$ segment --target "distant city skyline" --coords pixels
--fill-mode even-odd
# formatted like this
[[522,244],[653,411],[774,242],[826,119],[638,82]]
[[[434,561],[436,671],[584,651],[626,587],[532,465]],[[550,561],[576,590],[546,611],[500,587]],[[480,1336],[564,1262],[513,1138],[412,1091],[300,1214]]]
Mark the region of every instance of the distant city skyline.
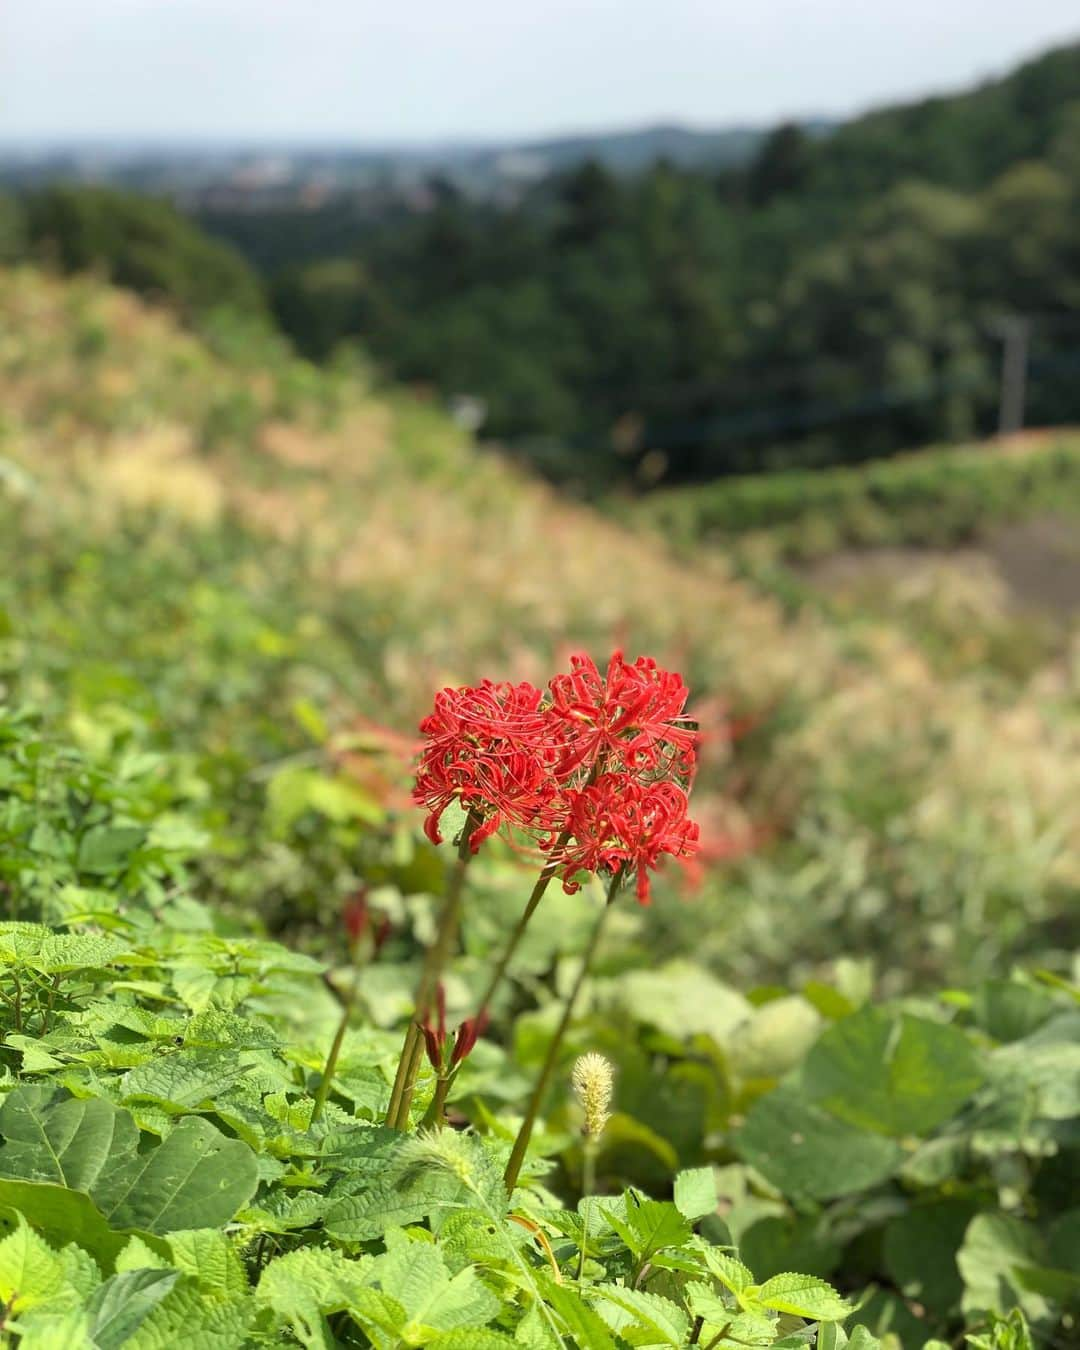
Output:
[[887,103],[954,91],[1002,73],[1048,47],[1080,38],[1076,0],[876,0],[766,0],[740,9],[718,0],[555,0],[517,9],[492,0],[462,0],[452,7],[421,0],[374,4],[365,0],[80,0],[0,0],[0,142],[79,143],[422,146],[449,142],[502,143],[666,123],[702,128],[769,125],[788,118],[844,117]]

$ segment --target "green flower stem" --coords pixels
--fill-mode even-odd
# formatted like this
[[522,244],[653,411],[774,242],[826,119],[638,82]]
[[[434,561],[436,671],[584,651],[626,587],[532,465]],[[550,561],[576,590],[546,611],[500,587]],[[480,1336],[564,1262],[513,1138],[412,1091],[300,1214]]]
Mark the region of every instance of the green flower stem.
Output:
[[612,878],[603,910],[593,929],[578,975],[565,1003],[562,1016],[547,1050],[546,1056],[527,1106],[525,1116],[516,1138],[504,1175],[504,1184],[509,1195],[513,1193],[526,1154],[536,1120],[561,1050],[563,1041],[573,1015],[575,1004],[591,968],[608,915],[613,906],[623,874],[621,868]]
[[[572,835],[570,830],[566,828],[559,836],[552,849],[550,858],[541,871],[527,902],[492,973],[479,1005],[478,1015],[482,1020],[488,1014],[491,1002],[522,939],[530,921],[557,870],[561,856]],[[594,783],[603,766],[605,756],[601,755],[594,764],[586,782],[586,787]]]
[[427,1016],[440,978],[450,953],[460,917],[466,869],[470,858],[469,837],[480,825],[480,816],[474,811],[470,811],[463,826],[459,841],[457,858],[450,876],[434,941],[427,951],[417,990],[415,1013],[407,1028],[386,1118],[387,1125],[401,1129],[406,1128],[423,1052],[423,1039],[420,1025]]
[[[591,1135],[583,1139],[583,1159],[582,1198],[587,1200],[594,1194],[595,1188],[596,1158],[599,1142]],[[582,1234],[577,1276],[579,1284],[583,1279],[588,1243],[590,1209],[587,1204],[584,1211]]]
[[437,1080],[435,1092],[422,1124],[426,1128],[441,1129],[445,1124],[445,1111],[448,1094],[453,1081],[453,1073],[445,1075],[440,1075]]
[[312,1125],[321,1118],[330,1091],[344,1039],[347,1031],[359,986],[359,966],[354,963],[351,984],[344,1001],[340,1020],[316,1093],[311,1118]]

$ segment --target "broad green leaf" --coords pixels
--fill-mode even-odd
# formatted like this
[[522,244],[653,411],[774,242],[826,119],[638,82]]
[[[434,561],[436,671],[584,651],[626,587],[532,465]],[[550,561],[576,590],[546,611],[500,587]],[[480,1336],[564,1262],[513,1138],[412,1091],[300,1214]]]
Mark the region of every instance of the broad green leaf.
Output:
[[0,1209],[8,1208],[22,1215],[51,1243],[56,1245],[72,1242],[93,1255],[105,1270],[109,1270],[126,1244],[127,1234],[112,1229],[85,1194],[50,1183],[20,1182],[0,1179]]
[[86,1307],[91,1317],[90,1331],[97,1350],[114,1350],[128,1343],[129,1339],[153,1309],[170,1291],[180,1276],[178,1271],[165,1269],[142,1269],[116,1274],[99,1287]]
[[24,1181],[47,1181],[90,1193],[108,1162],[133,1157],[138,1147],[138,1131],[129,1113],[100,1098],[72,1099],[49,1085],[27,1085],[12,1092],[0,1108],[0,1131],[6,1140],[0,1152],[0,1175]]
[[856,1128],[804,1100],[796,1087],[786,1084],[757,1099],[735,1136],[735,1145],[741,1157],[787,1194],[796,1197],[827,1199],[856,1193],[891,1177],[904,1156],[897,1142],[873,1132]]
[[838,1266],[843,1248],[824,1217],[811,1215],[767,1214],[749,1223],[739,1236],[738,1242],[740,1254],[761,1280],[792,1270],[827,1278]]
[[[628,1326],[639,1327],[650,1336],[649,1345],[663,1345],[678,1348],[685,1345],[689,1329],[689,1320],[682,1308],[667,1298],[645,1291],[607,1284],[594,1287],[589,1296],[600,1305],[601,1312],[615,1331],[620,1332]],[[619,1310],[618,1314],[611,1316],[611,1309]]]
[[1025,1038],[1049,1020],[1057,1006],[1054,997],[1048,990],[1016,980],[994,980],[985,982],[975,990],[972,999],[972,1011],[976,1024],[999,1042],[1009,1043]]
[[726,1048],[733,1068],[744,1079],[777,1079],[801,1062],[821,1030],[822,1019],[817,1010],[802,996],[789,996],[772,1000],[755,1010],[751,1016],[733,1032]]
[[956,1261],[964,1282],[963,1309],[968,1314],[1003,1313],[1018,1305],[1031,1320],[1039,1322],[1051,1313],[1050,1301],[1042,1294],[1026,1290],[1016,1276],[1020,1269],[1037,1267],[1045,1263],[1045,1247],[1037,1229],[1021,1220],[999,1213],[984,1213],[975,1216],[968,1227]]
[[889,1221],[884,1231],[883,1252],[886,1269],[894,1282],[906,1296],[922,1304],[940,1316],[948,1315],[958,1308],[963,1290],[963,1283],[956,1262],[956,1254],[962,1244],[965,1232],[976,1210],[975,1202],[960,1198],[947,1198],[932,1203],[917,1205]]
[[692,1169],[685,1169],[676,1174],[673,1191],[674,1204],[684,1218],[692,1222],[716,1210],[718,1199],[714,1172],[710,1166]]
[[158,1234],[195,1227],[216,1227],[228,1222],[253,1195],[259,1178],[255,1156],[246,1144],[226,1137],[206,1120],[195,1117],[182,1119],[157,1148],[107,1169],[95,1189],[94,1198],[109,1223],[115,1227],[143,1229]]
[[83,1309],[74,1309],[68,1312],[58,1313],[38,1311],[19,1318],[20,1337],[18,1350],[73,1350],[84,1347],[96,1347],[101,1343],[91,1340],[89,1317]]
[[808,1097],[837,1117],[859,1127],[895,1137],[926,1134],[954,1114],[985,1079],[978,1052],[966,1034],[956,1028],[904,1014],[896,1017],[884,1009],[867,1007],[827,1029],[807,1056],[799,1078]]
[[131,854],[139,848],[146,836],[146,830],[138,826],[112,825],[97,825],[88,830],[80,841],[77,864],[80,871],[96,875],[105,875],[125,869]]
[[754,1295],[755,1301],[765,1307],[814,1321],[841,1321],[853,1312],[853,1306],[841,1297],[831,1285],[813,1276],[786,1273],[774,1276],[758,1288]]
[[733,1030],[754,1011],[742,994],[724,984],[700,966],[688,960],[676,960],[652,970],[636,970],[621,976],[611,986],[614,1014],[625,1016],[637,1023],[650,1023],[669,1035],[684,1041],[696,1034],[706,1034],[721,1044]]

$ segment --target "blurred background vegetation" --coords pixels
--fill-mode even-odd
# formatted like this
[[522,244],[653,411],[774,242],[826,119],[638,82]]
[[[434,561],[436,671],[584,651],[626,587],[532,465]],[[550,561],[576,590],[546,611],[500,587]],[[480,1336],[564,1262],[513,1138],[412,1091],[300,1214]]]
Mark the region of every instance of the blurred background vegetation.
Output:
[[[403,1019],[444,871],[407,797],[416,723],[441,684],[514,677],[544,684],[572,650],[645,652],[684,672],[704,735],[694,802],[704,838],[700,866],[664,873],[651,909],[621,908],[569,1049],[602,1048],[618,1062],[621,1094],[605,1174],[663,1187],[677,1165],[717,1163],[729,1230],[765,1274],[795,1266],[878,1288],[867,1321],[914,1347],[1005,1290],[1061,1346],[1075,1330],[1075,1285],[1003,1287],[971,1216],[1039,1228],[1061,1270],[1077,1262],[1076,993],[1080,893],[1080,46],[1070,45],[967,93],[887,109],[838,125],[794,123],[691,157],[678,137],[586,139],[548,174],[502,194],[450,170],[369,199],[294,202],[154,191],[162,165],[89,185],[58,169],[7,164],[0,206],[0,903],[15,920],[274,935],[335,965],[345,961],[341,906],[362,887],[395,923],[387,958],[363,977],[363,1015],[378,1030]],[[842,1087],[855,1096],[879,1066],[883,1018],[954,1024],[999,1066],[986,1095],[889,1128],[793,1097],[810,1046],[842,1044],[849,1018],[873,1032]],[[456,1104],[485,1125],[522,1096],[586,938],[581,899],[550,893]],[[452,1016],[471,1011],[497,938],[518,910],[533,863],[496,842],[473,872],[461,955],[447,983]],[[1026,431],[991,440],[1000,416],[1003,320],[1026,325]],[[787,1110],[814,1120],[815,1175],[803,1176]],[[835,1157],[856,1139],[871,1164],[837,1183]],[[335,1017],[330,993],[295,1014],[322,1029]],[[926,1286],[926,1231],[944,1284]],[[563,1142],[564,1182],[581,1162]],[[872,1082],[878,1108],[896,1087]]]

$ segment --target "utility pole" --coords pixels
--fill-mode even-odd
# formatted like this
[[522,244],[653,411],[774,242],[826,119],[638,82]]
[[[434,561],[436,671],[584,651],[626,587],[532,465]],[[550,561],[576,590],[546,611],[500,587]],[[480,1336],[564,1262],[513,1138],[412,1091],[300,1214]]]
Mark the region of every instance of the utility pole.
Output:
[[1006,436],[1021,430],[1024,423],[1029,347],[1032,329],[1032,319],[1021,316],[1006,316],[992,324],[992,330],[1003,342],[999,412],[999,435]]

